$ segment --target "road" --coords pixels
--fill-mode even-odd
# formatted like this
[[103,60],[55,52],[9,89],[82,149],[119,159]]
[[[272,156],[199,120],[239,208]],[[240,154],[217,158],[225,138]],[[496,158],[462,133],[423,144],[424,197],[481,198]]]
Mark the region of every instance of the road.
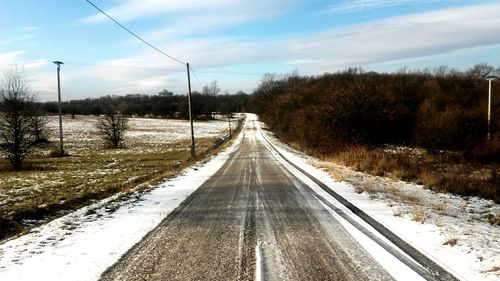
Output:
[[207,181],[150,233],[101,276],[102,280],[392,280],[391,276],[354,240],[314,196],[310,189],[282,165],[262,142],[254,120],[249,120],[242,133],[243,137],[241,144],[219,171]]

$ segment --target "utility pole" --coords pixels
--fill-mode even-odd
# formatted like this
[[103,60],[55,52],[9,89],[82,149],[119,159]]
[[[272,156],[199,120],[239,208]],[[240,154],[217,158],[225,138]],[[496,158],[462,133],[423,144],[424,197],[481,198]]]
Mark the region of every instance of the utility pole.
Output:
[[63,141],[63,136],[62,121],[62,117],[61,98],[60,77],[60,65],[64,64],[63,62],[59,61],[53,61],[53,63],[57,65],[57,74],[58,94],[58,102],[59,122],[59,133],[60,137],[59,152],[59,156],[64,156]]
[[489,87],[488,88],[488,110],[487,129],[487,137],[488,141],[490,139],[491,131],[491,95],[492,81],[496,79],[496,77],[494,76],[490,76],[485,78],[488,80]]
[[231,123],[231,119],[230,119],[231,117],[231,113],[229,109],[228,116],[229,132],[229,137],[232,138]]
[[188,84],[188,106],[190,123],[191,131],[191,158],[194,159],[196,155],[195,154],[195,141],[194,137],[193,118],[192,114],[191,95],[191,91],[190,72],[190,68],[189,63],[186,63],[187,68]]

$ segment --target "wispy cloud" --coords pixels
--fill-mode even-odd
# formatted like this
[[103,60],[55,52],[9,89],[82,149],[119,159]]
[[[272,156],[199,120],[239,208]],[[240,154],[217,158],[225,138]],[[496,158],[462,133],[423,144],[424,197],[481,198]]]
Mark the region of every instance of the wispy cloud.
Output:
[[[187,16],[193,13],[200,14],[216,14],[229,16],[232,12],[236,12],[240,15],[246,14],[251,15],[257,12],[261,13],[266,12],[274,12],[285,8],[295,1],[278,0],[276,1],[256,0],[252,1],[240,0],[213,0],[209,1],[203,0],[174,0],[170,1],[158,0],[145,0],[141,1],[131,0],[127,0],[116,6],[106,9],[106,13],[124,22],[147,17],[161,17],[168,20],[170,17]],[[89,24],[99,23],[107,20],[105,16],[99,13],[93,15],[80,20],[82,23]]]
[[348,13],[357,12],[365,10],[397,6],[408,4],[420,4],[432,2],[444,1],[446,0],[345,0],[338,4],[332,5],[327,9],[328,12],[333,13]]
[[44,59],[41,59],[26,61],[21,60],[21,57],[27,52],[20,49],[20,51],[14,51],[10,52],[0,53],[0,70],[4,70],[5,68],[9,68],[17,66],[23,67],[25,69],[33,69],[37,68],[42,67],[48,64],[48,60]]
[[[212,31],[220,32],[222,30],[246,23],[254,22],[275,16],[284,13],[303,0],[256,0],[252,1],[242,0],[215,0],[211,1],[199,0],[176,0],[170,1],[154,0],[136,1],[128,0],[119,5],[106,9],[106,13],[123,23],[144,18],[149,20],[156,19],[160,21],[160,28],[141,34],[149,40],[156,40],[168,37],[172,39],[175,37],[191,36]],[[82,24],[96,24],[110,21],[104,15],[97,13],[93,15],[79,20]]]
[[26,34],[28,35],[23,35],[12,38],[7,40],[1,41],[0,40],[0,45],[8,45],[13,44],[18,42],[27,40],[32,38],[35,37],[35,36],[31,34]]
[[40,27],[38,26],[26,26],[22,28],[24,32],[25,31],[36,31],[40,30]]
[[12,64],[19,60],[19,57],[27,52],[24,51],[22,50],[18,51],[16,51],[0,53],[0,65],[6,65]]
[[[380,20],[341,29],[333,29],[302,40],[294,40],[289,42],[290,51],[304,59],[319,60],[324,69],[329,67],[336,68],[350,66],[394,61],[402,59],[416,58],[453,52],[458,50],[496,44],[500,44],[500,4],[496,4],[469,6],[403,16]],[[307,67],[307,63],[301,65]]]
[[28,61],[30,62],[25,62],[23,65],[25,69],[34,69],[43,67],[49,65],[49,61],[46,59],[37,59],[39,60]]
[[[229,0],[216,0],[212,1],[196,0],[175,0],[171,1],[155,0],[145,0],[141,1],[127,0],[120,4],[109,9],[106,12],[110,15],[126,22],[132,20],[145,17],[157,16],[162,14],[190,10],[209,8],[227,3]],[[97,12],[96,14],[82,19],[82,23],[98,23],[107,20],[105,16]]]

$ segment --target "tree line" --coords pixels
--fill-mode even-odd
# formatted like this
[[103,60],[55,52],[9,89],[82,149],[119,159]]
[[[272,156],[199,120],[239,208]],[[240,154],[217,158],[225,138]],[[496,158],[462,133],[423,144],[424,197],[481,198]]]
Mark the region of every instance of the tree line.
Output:
[[[280,77],[270,74],[266,74],[252,96],[253,108],[266,123],[282,137],[301,145],[328,153],[337,151],[350,144],[372,145],[376,146],[383,144],[412,145],[432,149],[465,150],[475,149],[487,136],[487,124],[488,83],[484,77],[495,74],[500,74],[500,70],[486,64],[478,64],[464,73],[444,66],[432,70],[416,71],[409,71],[405,68],[393,74],[366,72],[359,68],[350,68],[341,72],[316,76],[302,76],[295,74]],[[497,94],[499,82],[493,82],[492,119],[491,129],[494,137],[498,138],[500,100]]]
[[[164,90],[155,95],[135,94],[131,94],[123,96],[109,95],[102,97],[68,101],[62,103],[62,110],[63,114],[72,115],[99,115],[103,114],[110,103],[115,104],[118,111],[127,116],[170,118],[188,118],[188,100],[186,95],[177,95],[167,90]],[[192,96],[192,111],[195,119],[212,119],[214,111],[224,114],[228,112],[244,112],[248,106],[250,96],[244,92],[220,94],[220,89],[215,81],[209,85],[205,85],[202,92],[193,91]],[[58,104],[55,102],[47,102],[42,104],[42,108],[49,114],[58,114]]]

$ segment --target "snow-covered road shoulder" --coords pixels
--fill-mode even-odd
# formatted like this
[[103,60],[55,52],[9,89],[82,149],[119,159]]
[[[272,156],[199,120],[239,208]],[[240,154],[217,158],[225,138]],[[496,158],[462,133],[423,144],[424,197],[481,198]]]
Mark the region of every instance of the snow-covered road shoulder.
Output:
[[125,199],[118,199],[118,195],[90,205],[34,229],[27,234],[0,244],[0,280],[4,281],[45,280],[97,280],[103,271],[112,265],[128,250],[152,230],[170,213],[219,169],[240,144],[242,135],[240,134],[229,148],[206,161],[201,162],[192,167],[188,168],[176,177],[165,181],[147,192],[130,196]]
[[[446,197],[450,204],[457,206],[469,206],[466,208],[474,208],[467,217],[466,212],[450,214],[432,214],[427,221],[423,223],[412,220],[410,213],[413,206],[407,206],[403,203],[388,200],[382,196],[375,198],[364,193],[358,194],[352,184],[334,179],[328,172],[313,166],[318,160],[295,150],[282,143],[268,131],[263,130],[266,137],[280,153],[290,161],[323,183],[373,218],[461,280],[500,280],[500,228],[472,218],[479,211],[476,209],[487,208],[494,211],[498,209],[498,205],[490,201],[476,198],[465,199],[460,197],[448,194],[436,194],[417,185],[401,182],[392,182],[388,179],[386,184],[393,184],[392,188],[406,189],[413,194],[428,201],[439,201]],[[365,247],[369,247],[369,252],[378,256],[374,258],[383,261],[388,259],[387,255],[377,254],[362,235],[353,228],[346,224],[345,228]],[[396,279],[405,280],[415,280],[404,274],[399,273],[393,264],[387,268]],[[374,176],[357,173],[358,178],[350,180],[360,181],[364,184],[374,184],[368,180]],[[339,203],[329,195],[324,195],[335,205],[341,207]],[[455,239],[459,242],[455,245],[445,244],[451,239]],[[307,177],[299,177],[310,185]]]

